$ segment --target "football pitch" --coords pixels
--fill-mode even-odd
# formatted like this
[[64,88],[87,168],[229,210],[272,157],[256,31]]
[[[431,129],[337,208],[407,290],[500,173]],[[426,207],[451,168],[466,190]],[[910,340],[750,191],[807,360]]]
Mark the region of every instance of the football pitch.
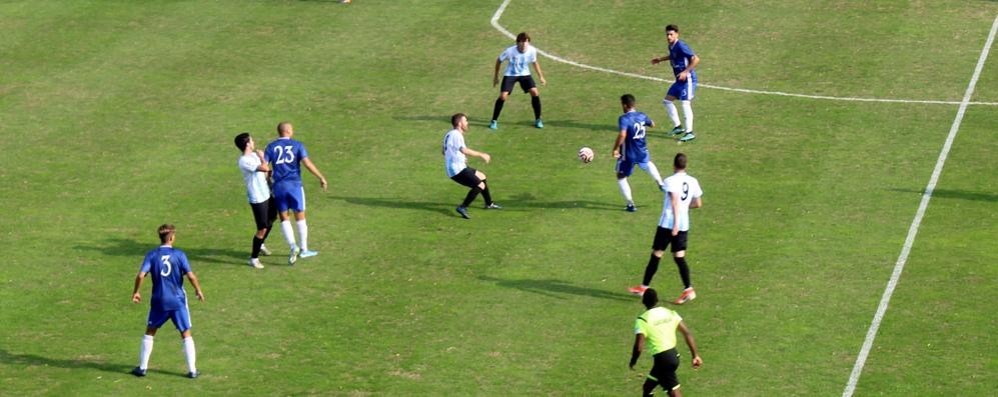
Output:
[[[998,61],[992,47],[998,4],[991,1],[696,1],[356,0],[349,6],[333,1],[50,1],[0,1],[0,253],[0,395],[636,396],[652,362],[646,353],[634,371],[628,369],[634,320],[645,308],[626,288],[640,283],[663,202],[656,185],[640,170],[630,179],[638,211],[627,213],[615,181],[612,149],[622,93],[637,96],[637,106],[660,125],[649,132],[649,151],[665,176],[676,152],[685,152],[705,192],[703,208],[693,210],[688,256],[698,299],[675,308],[695,334],[705,366],[694,372],[682,341],[679,375],[686,396],[998,396],[998,283]],[[306,174],[310,247],[321,253],[289,267],[281,232],[271,234],[263,270],[246,266],[254,227],[232,137],[247,130],[262,144],[276,137],[275,125],[288,120],[331,185],[326,193]],[[129,299],[143,254],[158,245],[156,227],[173,222],[207,298],[189,303],[202,377],[187,380],[182,345],[170,323],[159,330],[147,377],[132,377],[149,307],[149,279],[139,305]],[[695,141],[681,144],[667,136],[668,118],[660,102],[672,77],[668,67],[648,62],[667,51],[663,27],[672,22],[699,56]],[[495,58],[521,30],[530,33],[548,84],[541,88],[545,129],[534,128],[529,96],[513,91],[495,133],[487,128],[497,91],[491,83]],[[446,178],[439,144],[456,111],[469,114],[468,146],[492,154],[490,165],[471,158],[468,164],[487,173],[493,196],[504,209],[484,211],[477,199],[466,221],[454,211],[467,190]],[[664,259],[652,286],[670,300],[682,287],[671,260]],[[596,161],[582,165],[575,155],[583,145],[595,149]]]

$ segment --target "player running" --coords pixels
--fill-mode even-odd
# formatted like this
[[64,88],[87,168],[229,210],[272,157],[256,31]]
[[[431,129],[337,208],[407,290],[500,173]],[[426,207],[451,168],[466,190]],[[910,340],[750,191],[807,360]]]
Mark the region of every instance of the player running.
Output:
[[[684,142],[696,139],[693,130],[693,112],[691,102],[694,98],[695,91],[697,86],[697,76],[695,69],[701,60],[686,43],[679,39],[679,30],[677,26],[670,24],[665,28],[669,49],[668,55],[652,59],[650,63],[654,65],[664,61],[670,61],[676,80],[670,87],[663,101],[666,110],[674,125],[671,134],[675,136],[684,134],[679,140]],[[681,125],[678,113],[674,103],[677,99],[681,101],[685,122],[685,130]]]
[[618,119],[619,133],[615,141],[613,149],[613,157],[617,159],[616,168],[617,182],[621,193],[626,201],[626,212],[636,212],[628,177],[632,174],[635,164],[649,174],[661,190],[663,181],[657,168],[650,158],[645,137],[647,128],[655,126],[654,122],[644,113],[635,110],[635,97],[630,94],[626,94],[621,97],[621,105],[624,112]]

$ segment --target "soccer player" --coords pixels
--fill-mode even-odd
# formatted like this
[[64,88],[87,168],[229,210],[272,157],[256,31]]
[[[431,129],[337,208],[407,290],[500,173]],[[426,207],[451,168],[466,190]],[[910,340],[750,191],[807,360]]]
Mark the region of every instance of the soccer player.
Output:
[[692,362],[693,369],[697,369],[704,363],[699,354],[692,334],[678,313],[669,309],[657,306],[658,298],[655,289],[648,289],[642,297],[642,302],[648,310],[638,316],[634,326],[635,336],[629,367],[633,369],[646,344],[653,357],[654,364],[643,386],[642,396],[652,396],[656,386],[660,386],[673,397],[681,397],[680,383],[675,372],[679,365],[679,355],[676,349],[676,329],[682,332],[693,357]]
[[617,159],[616,170],[618,186],[626,201],[626,212],[636,212],[628,177],[632,174],[634,165],[638,165],[643,170],[647,172],[661,189],[663,183],[659,171],[650,158],[645,139],[647,127],[654,127],[654,123],[646,114],[635,109],[635,97],[630,94],[621,95],[621,103],[624,113],[618,119],[619,133],[613,146],[613,157]]
[[653,250],[646,268],[642,284],[631,288],[629,292],[639,295],[646,293],[666,248],[671,245],[671,251],[685,288],[679,298],[671,303],[679,305],[695,299],[696,295],[690,280],[689,268],[686,261],[685,252],[687,245],[687,236],[690,224],[689,208],[701,208],[703,191],[697,179],[686,173],[687,161],[686,155],[682,153],[677,153],[674,159],[674,174],[664,180],[664,187],[666,192],[662,212],[652,246]]
[[530,45],[530,36],[525,32],[517,34],[516,45],[508,48],[501,53],[497,59],[495,64],[493,84],[494,87],[499,84],[499,70],[504,61],[509,60],[502,81],[500,95],[495,102],[492,118],[489,128],[493,130],[499,129],[497,121],[504,105],[515,84],[519,83],[522,90],[530,93],[536,128],[543,128],[543,123],[541,119],[541,102],[538,89],[529,69],[529,64],[533,66],[542,85],[547,85],[537,58],[537,50]]
[[[653,65],[669,60],[676,79],[670,87],[663,101],[665,108],[675,127],[670,131],[673,136],[683,135],[679,140],[684,142],[696,139],[693,130],[693,114],[691,102],[694,98],[695,91],[697,86],[697,77],[695,69],[701,60],[686,43],[679,39],[679,30],[677,26],[670,24],[665,29],[670,52],[662,57],[654,58],[650,61]],[[677,109],[674,103],[677,99],[681,101],[685,122],[685,130],[681,125]]]
[[175,240],[175,226],[168,224],[159,226],[158,233],[162,245],[146,254],[139,272],[136,276],[132,298],[133,303],[139,303],[141,299],[140,288],[146,276],[151,274],[152,282],[152,296],[146,331],[141,344],[139,366],[133,369],[131,373],[140,377],[145,376],[153,347],[154,336],[159,328],[169,319],[181,334],[184,352],[189,370],[187,377],[196,378],[201,374],[196,368],[196,357],[195,346],[191,332],[191,324],[186,295],[183,285],[183,277],[186,276],[194,287],[197,298],[201,301],[205,300],[199,281],[192,269],[184,252],[173,247]]
[[[300,165],[304,164],[307,170],[318,178],[323,191],[327,191],[327,180],[311,161],[303,144],[293,138],[294,133],[292,124],[288,122],[280,122],[277,127],[279,138],[269,144],[264,151],[264,162],[270,164],[272,171],[274,200],[277,205],[278,213],[281,220],[281,228],[287,242],[291,249],[288,261],[289,265],[293,265],[299,256],[305,258],[318,255],[317,251],[308,250],[308,230],[305,213],[305,195],[301,180]],[[289,217],[289,210],[294,210],[301,246],[297,245]]]
[[443,140],[442,153],[445,159],[445,167],[447,175],[450,179],[470,189],[463,202],[455,210],[465,219],[470,219],[467,208],[481,192],[485,201],[485,209],[501,209],[502,207],[493,201],[484,173],[466,165],[466,156],[475,156],[483,159],[488,164],[492,157],[487,153],[474,150],[465,145],[464,136],[468,129],[468,123],[466,115],[462,113],[457,113],[452,116],[451,120],[453,128],[447,132]]
[[242,154],[237,162],[246,186],[247,194],[257,229],[256,233],[253,238],[249,265],[260,270],[264,267],[259,260],[259,254],[270,255],[270,251],[265,247],[264,243],[272,228],[273,221],[277,218],[277,208],[273,201],[267,181],[267,175],[271,169],[264,159],[263,151],[256,150],[255,142],[249,133],[241,133],[235,137],[234,142]]

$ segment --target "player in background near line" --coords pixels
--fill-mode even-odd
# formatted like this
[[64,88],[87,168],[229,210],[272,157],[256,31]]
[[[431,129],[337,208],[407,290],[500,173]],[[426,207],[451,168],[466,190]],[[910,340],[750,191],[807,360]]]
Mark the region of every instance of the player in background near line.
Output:
[[[669,49],[668,55],[650,60],[653,65],[665,61],[670,61],[676,80],[670,87],[663,101],[665,108],[675,127],[670,131],[674,137],[686,133],[679,140],[684,142],[696,139],[693,130],[693,112],[691,102],[694,98],[695,91],[697,86],[697,77],[695,69],[701,60],[686,43],[679,39],[679,30],[677,26],[670,24],[665,28]],[[678,113],[674,103],[677,99],[681,101],[685,122],[685,130],[681,125]]]
[[[294,132],[292,124],[288,122],[280,122],[277,127],[279,138],[269,144],[264,152],[265,162],[271,164],[273,183],[273,192],[275,201],[281,221],[281,228],[287,242],[291,248],[288,263],[293,266],[299,256],[305,258],[318,255],[317,251],[308,250],[308,229],[305,213],[305,195],[300,172],[300,165],[304,164],[308,171],[318,178],[323,191],[327,191],[328,185],[326,179],[308,157],[307,151],[302,143],[293,139]],[[288,210],[294,210],[301,246],[297,245],[289,217]]]
[[648,310],[638,316],[634,326],[635,340],[629,365],[632,370],[645,346],[653,356],[654,364],[643,386],[642,396],[652,396],[656,386],[660,386],[673,397],[681,397],[680,383],[675,372],[679,365],[679,355],[676,349],[676,329],[682,332],[693,357],[692,362],[693,369],[697,369],[704,363],[699,354],[692,334],[678,313],[672,310],[657,306],[658,298],[655,289],[648,289],[642,297],[642,302]]
[[263,151],[256,150],[255,142],[249,133],[241,133],[235,137],[234,142],[242,154],[238,160],[238,165],[246,185],[247,193],[257,230],[253,238],[249,265],[255,268],[260,269],[264,267],[259,260],[259,254],[270,255],[270,251],[265,247],[264,243],[272,228],[273,223],[277,216],[277,208],[273,200],[267,180],[267,175],[271,169],[264,159]]
[[645,136],[647,127],[654,127],[654,123],[646,114],[635,109],[635,97],[630,94],[621,95],[621,104],[624,114],[618,118],[619,133],[615,141],[613,149],[613,157],[617,159],[616,171],[618,186],[626,201],[626,212],[636,212],[628,177],[632,174],[634,165],[638,165],[643,170],[647,172],[661,189],[663,183],[660,174],[655,165],[651,160],[647,147]]
[[139,365],[132,370],[132,374],[141,377],[146,375],[153,346],[154,337],[158,329],[169,319],[181,334],[184,352],[189,370],[187,377],[196,379],[200,374],[196,367],[196,357],[195,346],[191,332],[191,324],[186,295],[183,285],[183,277],[186,276],[194,287],[197,298],[201,301],[205,300],[199,281],[192,269],[184,252],[173,247],[175,240],[175,226],[165,223],[158,228],[161,245],[147,253],[135,280],[132,298],[133,303],[139,303],[141,299],[140,288],[146,275],[151,275],[153,285],[146,331],[141,343]]
[[504,105],[515,84],[519,83],[522,90],[530,93],[536,128],[543,128],[543,123],[541,119],[541,102],[538,89],[529,70],[529,65],[533,66],[542,85],[547,85],[537,58],[537,50],[530,45],[530,36],[525,32],[517,34],[516,45],[508,48],[501,53],[497,59],[495,65],[493,84],[494,87],[500,83],[499,76],[500,67],[504,61],[509,60],[502,81],[500,95],[495,102],[492,118],[489,128],[493,130],[499,129],[497,121]]
[[485,201],[485,209],[501,209],[502,207],[493,201],[484,173],[466,165],[466,156],[475,156],[483,159],[488,164],[492,157],[487,153],[474,150],[465,145],[464,136],[468,129],[468,123],[466,115],[462,113],[456,113],[451,119],[453,128],[447,132],[443,140],[442,153],[445,158],[445,167],[447,175],[450,179],[470,189],[463,202],[455,209],[463,218],[470,219],[467,208],[481,192]]
[[690,224],[689,208],[701,208],[703,191],[697,179],[686,173],[687,161],[686,155],[682,153],[677,153],[674,159],[674,169],[675,173],[664,180],[664,187],[666,191],[662,212],[653,243],[653,250],[646,268],[642,284],[631,288],[629,292],[640,295],[646,292],[658,268],[659,263],[666,247],[671,245],[671,251],[685,288],[679,298],[672,302],[678,305],[697,298],[690,280],[689,268],[686,261],[685,252],[687,245],[687,236]]

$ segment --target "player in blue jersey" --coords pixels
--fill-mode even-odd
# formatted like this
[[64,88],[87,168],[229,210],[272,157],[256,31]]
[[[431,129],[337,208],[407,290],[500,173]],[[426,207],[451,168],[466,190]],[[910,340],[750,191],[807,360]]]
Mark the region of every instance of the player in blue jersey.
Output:
[[495,102],[492,118],[489,128],[494,130],[498,129],[498,118],[507,99],[515,84],[519,83],[522,90],[530,93],[536,128],[543,128],[543,123],[541,119],[541,103],[538,89],[531,75],[529,65],[533,66],[542,85],[547,85],[537,58],[537,50],[530,45],[530,37],[525,31],[517,35],[515,46],[509,47],[500,54],[495,64],[493,87],[500,84],[499,71],[503,62],[509,60],[502,80],[500,95]]
[[[694,98],[697,85],[697,76],[695,70],[701,60],[686,43],[679,39],[679,30],[677,26],[670,24],[665,28],[669,49],[668,55],[650,60],[653,65],[665,61],[669,61],[676,79],[669,89],[663,101],[665,107],[669,116],[675,125],[671,132],[674,136],[683,135],[679,140],[683,142],[693,140],[695,136],[693,129],[693,114],[691,102]],[[681,101],[685,122],[685,130],[681,124],[677,109],[674,103],[677,99]]]
[[635,97],[630,94],[626,94],[621,97],[621,105],[624,112],[618,119],[619,133],[615,141],[613,149],[613,157],[617,159],[616,171],[618,186],[627,203],[626,210],[631,213],[636,211],[628,179],[636,165],[649,174],[661,190],[662,180],[657,168],[650,158],[645,137],[647,128],[654,127],[654,123],[646,114],[635,109]]
[[146,254],[139,272],[136,276],[132,298],[133,303],[139,303],[141,299],[140,288],[146,276],[150,275],[152,279],[151,307],[149,312],[146,331],[141,344],[139,366],[132,370],[132,374],[145,377],[152,350],[154,337],[158,329],[169,319],[181,334],[184,351],[189,371],[187,377],[196,378],[200,374],[196,367],[196,356],[195,347],[191,332],[191,324],[186,295],[183,285],[183,277],[186,276],[194,287],[197,298],[201,301],[205,300],[200,284],[190,265],[184,252],[173,247],[175,240],[175,226],[165,223],[158,228],[161,245]]
[[[293,127],[289,122],[280,122],[277,128],[279,138],[268,145],[264,152],[265,162],[271,164],[273,184],[273,193],[279,216],[281,220],[281,229],[291,249],[288,262],[293,265],[299,256],[303,258],[314,256],[319,253],[308,249],[308,230],[305,214],[305,195],[301,179],[300,164],[304,165],[306,169],[318,178],[324,192],[328,187],[326,179],[309,158],[306,149],[302,143],[293,139],[294,132]],[[289,211],[294,211],[301,245],[297,245],[294,234],[289,218]]]
[[234,142],[242,154],[238,160],[238,164],[246,186],[247,194],[257,229],[256,233],[253,238],[249,265],[255,268],[260,269],[264,267],[259,260],[259,254],[270,255],[270,251],[265,247],[264,242],[272,229],[272,225],[277,216],[277,210],[267,180],[267,175],[270,170],[269,165],[264,162],[264,155],[262,151],[256,149],[255,142],[249,133],[241,133],[235,137]]

